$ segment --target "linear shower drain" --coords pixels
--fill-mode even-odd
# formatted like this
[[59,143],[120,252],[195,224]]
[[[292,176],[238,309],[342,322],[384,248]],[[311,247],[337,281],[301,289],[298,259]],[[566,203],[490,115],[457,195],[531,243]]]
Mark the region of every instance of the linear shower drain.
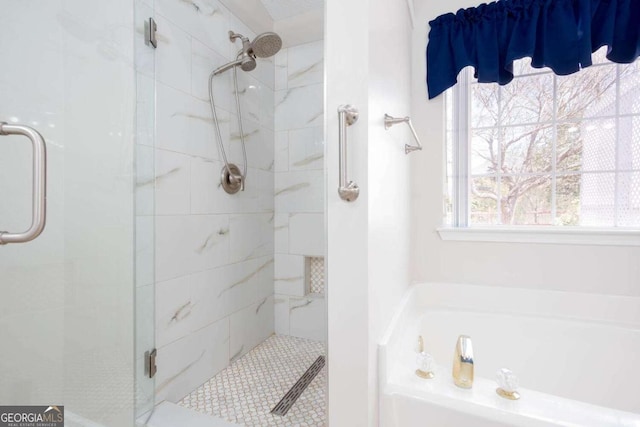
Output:
[[315,361],[300,378],[271,411],[272,414],[283,416],[287,414],[287,413],[305,390],[325,365],[325,356],[319,356]]

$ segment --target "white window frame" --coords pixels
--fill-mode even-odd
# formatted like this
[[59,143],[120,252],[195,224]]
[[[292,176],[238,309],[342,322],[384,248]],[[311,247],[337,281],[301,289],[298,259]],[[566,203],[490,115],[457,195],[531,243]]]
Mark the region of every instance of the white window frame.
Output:
[[[640,246],[640,229],[616,227],[609,228],[554,226],[507,226],[503,225],[487,226],[470,226],[469,196],[470,166],[469,146],[471,125],[470,96],[471,72],[468,68],[459,74],[458,84],[452,89],[453,110],[452,125],[452,167],[453,171],[451,196],[452,210],[451,224],[437,229],[442,240],[453,241],[469,241],[548,244],[598,245],[615,246]],[[552,206],[554,218],[556,209],[555,188],[552,188]],[[556,84],[554,84],[554,103],[556,100]],[[551,174],[555,175],[555,162]],[[616,120],[621,116],[616,112]],[[554,146],[553,155],[557,155]],[[500,191],[498,179],[498,195]],[[445,164],[445,175],[447,169]]]

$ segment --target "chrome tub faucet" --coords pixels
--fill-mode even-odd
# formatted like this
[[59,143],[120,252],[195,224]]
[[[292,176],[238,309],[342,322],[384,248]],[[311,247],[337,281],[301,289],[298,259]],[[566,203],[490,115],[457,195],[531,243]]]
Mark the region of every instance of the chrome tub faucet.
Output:
[[468,389],[472,387],[474,378],[474,370],[473,351],[471,337],[464,335],[460,335],[457,341],[454,354],[453,367],[453,380],[456,386]]

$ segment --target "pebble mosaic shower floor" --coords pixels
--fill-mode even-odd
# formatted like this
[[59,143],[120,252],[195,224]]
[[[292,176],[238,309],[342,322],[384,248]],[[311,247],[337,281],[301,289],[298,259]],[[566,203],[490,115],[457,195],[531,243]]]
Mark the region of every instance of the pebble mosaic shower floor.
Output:
[[249,427],[283,426],[322,427],[326,425],[325,407],[326,367],[319,373],[285,416],[272,415],[270,411],[305,372],[319,356],[325,354],[324,343],[316,341],[287,336],[273,335],[180,401],[181,406]]

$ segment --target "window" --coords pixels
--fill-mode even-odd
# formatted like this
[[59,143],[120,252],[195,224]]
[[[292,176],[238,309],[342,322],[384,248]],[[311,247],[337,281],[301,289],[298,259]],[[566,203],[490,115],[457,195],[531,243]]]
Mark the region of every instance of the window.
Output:
[[612,227],[640,228],[640,61],[621,65],[607,62],[604,49],[594,54],[594,65],[570,76],[556,76],[550,71],[531,68],[527,60],[521,60],[514,66],[516,78],[509,85],[479,84],[474,81],[468,69],[463,71],[459,84],[447,92],[447,173],[445,207],[445,224],[456,227],[499,225]]

